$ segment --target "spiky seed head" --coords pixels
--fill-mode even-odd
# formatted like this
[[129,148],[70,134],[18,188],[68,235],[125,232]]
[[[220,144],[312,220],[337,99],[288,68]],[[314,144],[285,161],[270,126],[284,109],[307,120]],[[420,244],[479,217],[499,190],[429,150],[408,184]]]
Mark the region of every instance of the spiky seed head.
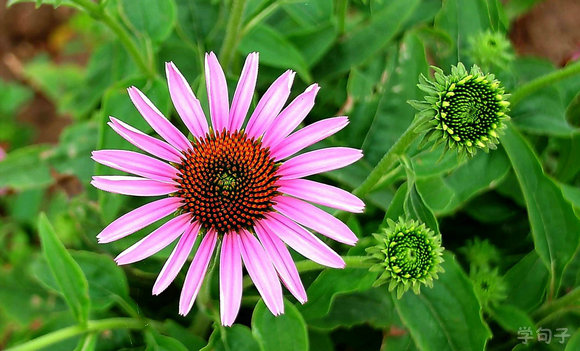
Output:
[[433,67],[435,71],[433,82],[422,75],[418,87],[428,93],[424,101],[410,101],[411,105],[420,110],[419,115],[428,117],[430,126],[425,136],[425,141],[432,141],[437,145],[444,142],[446,151],[450,149],[456,149],[459,155],[474,156],[479,148],[487,152],[491,149],[496,149],[499,142],[499,137],[509,118],[509,96],[493,74],[483,74],[479,67],[474,65],[470,71],[466,70],[463,63],[451,67],[451,74],[445,75],[441,69]]
[[375,282],[375,287],[389,282],[389,291],[396,291],[397,298],[401,298],[404,293],[411,288],[415,294],[419,294],[421,285],[432,286],[433,280],[438,278],[438,273],[443,271],[441,265],[443,261],[442,254],[444,248],[441,245],[441,236],[437,235],[423,224],[413,220],[404,220],[400,217],[397,222],[387,219],[387,226],[382,228],[379,232],[373,235],[377,241],[376,245],[366,250],[372,257],[374,264],[371,268],[372,271],[378,271],[382,273]]
[[468,54],[473,61],[485,70],[490,70],[496,68],[504,70],[508,68],[508,67],[515,57],[510,41],[506,37],[504,33],[498,32],[493,32],[489,30],[469,37],[469,47]]

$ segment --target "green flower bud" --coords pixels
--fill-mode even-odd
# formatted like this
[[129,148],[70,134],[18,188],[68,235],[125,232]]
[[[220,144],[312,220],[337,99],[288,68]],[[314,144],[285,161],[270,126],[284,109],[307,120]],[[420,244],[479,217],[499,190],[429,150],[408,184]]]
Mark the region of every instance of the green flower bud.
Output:
[[506,38],[504,34],[500,32],[496,32],[486,31],[473,36],[469,38],[469,43],[470,47],[468,53],[472,60],[481,67],[486,70],[497,68],[505,70],[514,59],[515,58],[510,41]]
[[497,248],[486,239],[482,240],[476,237],[472,240],[469,240],[465,246],[458,250],[464,255],[471,267],[475,269],[487,269],[498,263],[500,258],[500,254]]
[[371,271],[378,271],[383,272],[374,283],[375,287],[389,282],[389,291],[395,291],[398,299],[411,287],[415,294],[419,294],[421,285],[432,286],[433,280],[438,278],[438,272],[443,272],[441,265],[443,261],[442,255],[441,236],[437,235],[423,224],[415,221],[405,221],[400,217],[397,222],[387,219],[388,227],[373,235],[378,242],[376,246],[368,248],[367,252],[372,255],[372,259],[375,264],[371,267]]
[[499,274],[497,269],[490,270],[488,269],[472,269],[470,273],[470,279],[473,283],[477,297],[481,305],[485,308],[499,304],[507,297],[507,288],[502,276]]
[[413,106],[421,110],[419,115],[431,117],[430,124],[419,129],[429,128],[424,141],[434,141],[436,145],[443,142],[447,149],[456,149],[460,155],[466,154],[473,156],[479,148],[487,152],[491,149],[495,149],[499,141],[499,136],[509,118],[507,114],[509,104],[504,89],[492,74],[484,75],[476,65],[468,72],[460,62],[457,66],[452,66],[451,75],[444,75],[441,69],[433,66],[435,81],[431,81],[422,75],[418,87],[429,94],[424,101],[409,101]]

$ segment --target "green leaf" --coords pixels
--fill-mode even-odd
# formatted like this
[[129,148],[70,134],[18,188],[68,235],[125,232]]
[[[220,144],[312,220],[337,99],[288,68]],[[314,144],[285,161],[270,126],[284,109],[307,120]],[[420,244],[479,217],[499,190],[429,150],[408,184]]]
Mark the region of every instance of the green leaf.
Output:
[[[237,350],[258,351],[262,350],[258,342],[254,337],[251,330],[247,326],[236,324],[229,328],[222,328],[220,329],[216,328],[212,334],[212,338],[214,334],[221,336],[221,337],[215,346],[215,351],[232,351]],[[212,343],[212,339],[211,337],[208,346]]]
[[418,220],[426,225],[437,234],[439,234],[439,226],[437,220],[434,215],[432,211],[429,207],[424,201],[415,184],[413,184],[408,191],[404,204],[405,213],[413,219]]
[[561,189],[549,178],[544,173],[542,167],[532,148],[525,139],[513,126],[509,125],[502,139],[502,143],[511,162],[523,192],[530,222],[536,251],[553,276],[550,285],[550,294],[556,294],[559,288],[564,270],[574,254],[579,244],[580,238],[580,221],[575,215],[571,204],[564,199]]
[[389,327],[393,322],[393,318],[396,313],[391,299],[385,286],[372,289],[366,291],[337,296],[333,302],[330,310],[328,314],[321,318],[309,320],[307,325],[319,329],[334,329],[340,327],[344,327],[349,328],[356,325],[368,324],[378,329]]
[[528,312],[530,312],[542,302],[544,297],[549,276],[548,270],[545,266],[540,258],[535,251],[532,251],[507,271],[504,277],[507,287],[507,296],[504,302]]
[[238,49],[240,53],[246,55],[257,50],[260,54],[260,63],[274,67],[286,69],[290,68],[294,69],[301,78],[308,83],[312,81],[312,77],[309,71],[308,66],[304,58],[297,48],[280,34],[271,27],[261,24],[254,27],[240,42]]
[[60,291],[63,295],[76,320],[82,325],[86,325],[90,308],[90,304],[87,281],[81,269],[66,249],[59,240],[45,214],[41,212],[38,222],[38,226],[43,252],[53,275],[58,285]]
[[[93,308],[99,310],[103,310],[120,301],[120,299],[125,300],[125,303],[129,303],[129,290],[126,276],[123,272],[109,256],[85,251],[71,252],[72,258],[78,263],[89,284],[89,295]],[[36,262],[32,265],[33,271],[35,275],[42,283],[48,287],[58,291],[58,286],[56,281],[51,277],[45,260],[41,259]]]
[[285,300],[284,302],[285,313],[279,316],[274,316],[268,309],[261,299],[254,310],[252,317],[252,332],[260,344],[263,350],[294,351],[306,351],[309,349],[308,336],[305,322],[300,313],[294,305]]
[[531,318],[526,312],[515,306],[511,305],[504,304],[491,309],[490,313],[492,318],[505,330],[509,331],[513,333],[517,333],[520,327],[528,327],[533,330],[535,330],[535,324]]
[[337,269],[327,270],[323,271],[310,286],[307,290],[308,300],[306,304],[299,306],[299,310],[307,321],[325,316],[329,312],[331,304],[337,296],[351,292],[368,290],[372,285],[375,280],[377,274],[363,269]]
[[382,227],[387,227],[388,225],[386,220],[390,219],[394,221],[397,221],[399,217],[404,217],[405,214],[404,209],[404,205],[406,201],[408,190],[408,183],[406,182],[401,184],[397,190],[386,212],[384,219],[382,223]]
[[30,88],[11,82],[6,82],[2,79],[0,79],[0,116],[3,118],[11,118],[16,115],[19,109],[33,97],[33,92]]
[[318,63],[321,59],[331,47],[338,35],[338,31],[334,23],[326,23],[310,29],[288,36],[288,40],[300,51],[309,68]]
[[336,75],[348,71],[353,67],[362,64],[375,55],[389,44],[405,23],[419,7],[420,0],[393,0],[388,2],[388,5],[373,14],[369,21],[361,26],[352,30],[326,55],[317,68],[318,74],[322,76]]
[[408,127],[413,119],[416,110],[407,103],[408,100],[422,99],[424,93],[417,88],[417,79],[419,75],[428,73],[428,67],[423,44],[417,34],[411,33],[405,36],[399,47],[397,62],[387,76],[389,77],[371,125],[364,140],[363,147],[365,154],[365,159],[373,165],[377,163]]
[[566,345],[565,351],[575,351],[580,349],[580,329],[578,329],[572,336],[569,340]]
[[171,337],[162,335],[153,329],[151,329],[145,334],[145,338],[147,345],[146,351],[186,351],[189,349],[184,346],[181,342]]
[[175,25],[177,18],[177,6],[173,0],[148,0],[146,4],[130,0],[119,0],[120,13],[125,17],[128,22],[127,24],[151,39],[160,42],[167,38]]
[[474,35],[491,28],[487,5],[485,0],[446,0],[437,16],[435,18],[435,29],[441,30],[449,34],[450,38],[455,41],[454,47],[450,52],[449,59],[446,65],[457,64],[458,56],[463,57],[462,53],[468,49],[468,39]]
[[430,208],[438,215],[451,214],[476,195],[496,186],[508,174],[510,166],[508,159],[504,153],[498,150],[488,153],[481,152],[471,159],[448,174],[441,174],[417,179],[417,187],[423,198]]
[[442,266],[445,270],[434,283],[433,288],[423,289],[419,295],[408,293],[399,300],[394,300],[397,311],[419,349],[424,351],[433,350],[439,351],[450,350],[484,350],[487,340],[491,337],[491,333],[483,319],[480,306],[471,283],[454,258],[451,254],[447,253],[443,255],[445,260]]
[[5,159],[0,162],[0,188],[5,187],[9,187],[19,191],[30,189],[34,189],[43,188],[53,183],[49,167],[46,163],[47,153],[49,146],[45,145],[30,145],[11,152],[7,154]]

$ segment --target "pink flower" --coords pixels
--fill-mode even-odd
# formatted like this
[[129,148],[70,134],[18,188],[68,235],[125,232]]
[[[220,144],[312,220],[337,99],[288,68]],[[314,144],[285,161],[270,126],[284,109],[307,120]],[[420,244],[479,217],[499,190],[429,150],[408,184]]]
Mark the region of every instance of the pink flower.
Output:
[[302,178],[306,176],[344,167],[362,158],[362,151],[344,147],[334,147],[307,152],[285,160],[292,155],[342,129],[348,122],[347,117],[336,117],[323,120],[292,133],[313,107],[318,85],[312,85],[285,107],[295,73],[288,70],[274,82],[261,98],[244,128],[244,123],[256,84],[258,68],[258,52],[248,55],[230,107],[225,76],[215,55],[211,53],[205,57],[205,72],[212,128],[208,124],[199,102],[187,82],[172,62],[165,65],[170,94],[176,109],[192,136],[191,141],[165,118],[153,104],[135,87],[129,88],[129,96],[143,117],[165,141],[154,138],[112,117],[109,125],[126,140],[157,158],[130,151],[102,150],[93,152],[92,158],[102,164],[137,176],[94,176],[92,183],[97,188],[111,192],[136,196],[170,195],[127,213],[110,224],[97,237],[102,244],[115,241],[173,213],[173,218],[115,258],[118,264],[129,264],[151,256],[179,238],[178,242],[161,271],[153,288],[153,294],[158,295],[169,286],[185,263],[197,239],[201,241],[186,276],[179,303],[179,313],[185,315],[189,312],[199,291],[217,242],[221,240],[219,269],[220,281],[220,310],[222,325],[231,326],[239,311],[242,292],[242,261],[267,306],[274,315],[283,314],[284,308],[280,279],[297,300],[305,304],[307,296],[295,265],[285,244],[311,260],[329,267],[344,268],[344,260],[305,227],[345,244],[354,245],[358,239],[345,224],[309,202],[352,212],[363,212],[364,203],[353,195],[338,188]]

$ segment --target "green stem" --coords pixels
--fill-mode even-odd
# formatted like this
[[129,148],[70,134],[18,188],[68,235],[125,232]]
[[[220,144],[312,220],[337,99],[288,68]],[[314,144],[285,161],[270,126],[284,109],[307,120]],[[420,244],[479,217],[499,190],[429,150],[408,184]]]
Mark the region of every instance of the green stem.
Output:
[[561,69],[556,71],[537,78],[521,86],[516,90],[514,92],[510,98],[510,103],[514,106],[518,103],[525,97],[535,92],[544,87],[555,83],[559,81],[577,74],[580,74],[580,60]]
[[241,27],[242,17],[246,2],[246,0],[233,0],[228,23],[226,29],[225,37],[220,52],[220,59],[223,67],[227,70],[238,43]]
[[143,73],[151,77],[155,77],[156,74],[153,68],[149,65],[129,33],[113,18],[107,13],[104,10],[100,5],[89,0],[71,0],[89,14],[96,19],[101,20],[110,30],[114,32],[117,37]]
[[148,326],[144,321],[131,318],[111,318],[101,320],[89,321],[86,327],[76,326],[67,327],[39,337],[17,346],[7,349],[7,351],[31,351],[40,350],[50,345],[54,344],[72,337],[86,333],[99,332],[104,330],[117,329],[142,329]]
[[580,303],[580,287],[571,291],[565,295],[544,305],[534,312],[533,316],[536,320],[540,320],[546,318],[546,317],[563,309],[568,309],[572,305],[576,303]]
[[346,16],[348,8],[348,0],[338,0],[337,3],[337,10],[338,26],[338,30],[339,34],[344,34],[345,30]]
[[360,197],[367,195],[382,178],[394,165],[397,161],[400,155],[404,154],[407,149],[416,138],[418,134],[414,131],[418,126],[427,121],[431,117],[427,116],[423,116],[423,117],[415,119],[407,129],[391,147],[374,168],[363,182],[363,183],[353,190],[353,194]]
[[[367,256],[342,256],[347,268],[359,268],[366,269],[370,268],[372,264],[367,261]],[[322,270],[328,267],[319,264],[310,260],[304,260],[296,262],[296,267],[299,273],[301,273],[318,270]],[[247,275],[243,280],[243,289],[247,288],[253,284],[251,278]]]

